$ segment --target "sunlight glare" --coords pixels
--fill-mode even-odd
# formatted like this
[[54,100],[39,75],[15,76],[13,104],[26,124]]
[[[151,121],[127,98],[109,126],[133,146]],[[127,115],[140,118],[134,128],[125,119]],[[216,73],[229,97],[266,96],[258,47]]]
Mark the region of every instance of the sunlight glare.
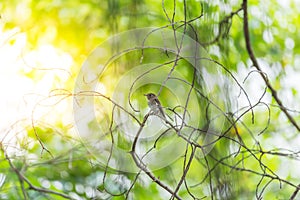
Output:
[[[48,111],[41,109],[37,106],[43,98],[47,97],[53,89],[62,88],[70,77],[70,69],[73,64],[73,59],[70,54],[54,47],[52,44],[45,44],[31,50],[28,49],[27,33],[22,33],[17,27],[10,30],[4,30],[2,23],[0,26],[0,58],[1,62],[0,73],[0,88],[3,98],[0,99],[0,108],[2,115],[0,115],[1,124],[0,127],[1,130],[10,129],[10,125],[22,119],[31,120],[32,116],[32,112],[34,109],[34,119],[44,120],[49,124],[60,119],[57,115],[64,116],[62,123],[70,123],[72,116],[70,98],[66,101],[57,102],[58,98],[52,98],[47,100],[48,105],[44,105]],[[66,113],[71,113],[67,118]],[[50,113],[49,108],[53,110]]]

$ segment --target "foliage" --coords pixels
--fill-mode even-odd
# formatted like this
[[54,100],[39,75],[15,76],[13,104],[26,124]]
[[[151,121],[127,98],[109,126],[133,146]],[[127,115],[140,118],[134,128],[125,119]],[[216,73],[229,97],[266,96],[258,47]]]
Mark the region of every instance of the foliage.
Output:
[[[233,1],[208,0],[156,1],[144,0],[42,1],[28,0],[20,2],[13,0],[8,2],[0,2],[1,22],[1,50],[3,66],[13,66],[22,79],[19,83],[20,88],[28,84],[32,87],[22,97],[27,115],[23,117],[16,116],[13,124],[5,124],[0,136],[0,199],[256,199],[296,199],[299,188],[298,160],[299,156],[299,87],[298,81],[300,56],[300,40],[296,25],[299,21],[297,1],[270,1],[262,3],[253,0]],[[165,113],[170,117],[165,121],[149,112],[147,102],[143,94],[151,91],[158,94]],[[105,39],[115,34],[125,36],[132,29],[139,30],[140,35],[131,33],[132,40],[111,41]],[[141,39],[145,39],[144,47],[122,52],[122,48]],[[92,104],[93,116],[90,110],[80,110]],[[145,27],[154,27],[150,32],[143,32]],[[184,55],[185,45],[192,48]],[[100,60],[110,61],[103,66]],[[193,46],[195,40],[200,46]]]

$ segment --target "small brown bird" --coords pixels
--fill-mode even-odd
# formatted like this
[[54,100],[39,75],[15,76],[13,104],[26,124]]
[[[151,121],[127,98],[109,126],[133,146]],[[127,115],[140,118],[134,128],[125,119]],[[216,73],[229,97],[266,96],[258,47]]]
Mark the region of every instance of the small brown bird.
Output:
[[156,95],[152,93],[147,93],[149,94],[144,94],[144,96],[146,96],[148,100],[148,105],[153,113],[154,114],[158,115],[159,116],[165,120],[166,120],[165,114],[162,108],[161,104]]

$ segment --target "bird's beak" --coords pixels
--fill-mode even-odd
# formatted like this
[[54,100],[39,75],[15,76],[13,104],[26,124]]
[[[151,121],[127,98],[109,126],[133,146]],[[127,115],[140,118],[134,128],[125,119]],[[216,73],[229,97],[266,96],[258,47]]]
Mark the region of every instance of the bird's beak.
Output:
[[147,94],[144,94],[144,96],[147,96]]

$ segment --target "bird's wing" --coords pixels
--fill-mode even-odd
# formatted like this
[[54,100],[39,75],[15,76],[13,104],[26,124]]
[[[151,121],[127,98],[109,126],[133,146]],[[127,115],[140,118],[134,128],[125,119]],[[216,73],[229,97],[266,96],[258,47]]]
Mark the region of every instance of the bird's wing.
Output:
[[158,106],[160,112],[163,117],[165,118],[165,115],[160,102],[156,97],[154,100]]

